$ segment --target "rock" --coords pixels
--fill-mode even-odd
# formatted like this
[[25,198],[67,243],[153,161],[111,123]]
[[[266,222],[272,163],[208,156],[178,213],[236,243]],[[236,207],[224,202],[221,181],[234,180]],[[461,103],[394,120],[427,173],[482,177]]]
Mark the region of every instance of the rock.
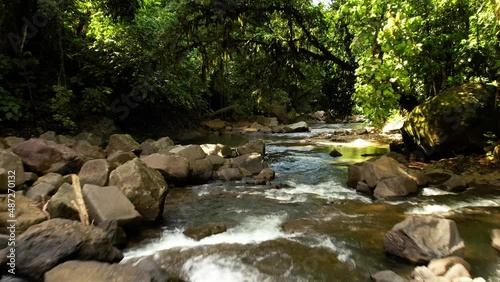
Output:
[[0,249],[2,249],[8,247],[8,244],[10,236],[9,235],[1,234],[0,235]]
[[118,151],[108,156],[107,160],[111,163],[115,165],[116,167],[120,165],[124,164],[129,161],[132,160],[137,157],[134,153],[130,152],[126,152]]
[[492,247],[499,251],[500,251],[500,229],[493,229],[491,233]]
[[87,142],[93,146],[101,146],[102,144],[102,138],[98,135],[94,133],[88,132],[82,132],[75,136],[75,140],[79,141],[80,140],[86,141]]
[[93,133],[106,139],[112,134],[118,132],[118,129],[115,124],[113,120],[106,118],[102,118],[100,121],[95,124],[92,125],[92,133]]
[[24,164],[34,172],[40,174],[46,174],[52,172],[56,172],[62,174],[69,174],[78,171],[81,165],[81,162],[76,152],[72,149],[54,142],[40,139],[30,139],[19,144],[13,147],[13,152],[21,158]]
[[59,143],[59,139],[57,135],[54,131],[47,131],[39,136],[39,139],[43,139],[48,141],[52,141],[58,143]]
[[[4,169],[3,173],[0,173],[4,177],[0,177],[2,180],[0,183],[0,192],[5,193],[8,191],[9,182],[8,179],[12,179],[14,176],[13,182],[16,187],[24,184],[25,180],[25,174],[23,164],[23,162],[20,157],[13,153],[7,150],[0,149],[0,169]],[[9,188],[14,188],[13,186]]]
[[111,172],[111,166],[106,159],[96,159],[92,160],[86,162],[82,167],[78,175],[79,176],[81,185],[90,184],[101,186],[107,186],[109,176]]
[[61,185],[65,183],[63,176],[57,173],[49,173],[47,174],[42,176],[38,178],[38,180],[33,184],[35,185],[42,184],[40,183],[45,183],[50,184],[57,188],[61,186]]
[[218,155],[208,155],[207,158],[210,162],[212,165],[212,166],[214,169],[215,170],[224,165],[225,161],[226,160],[222,157]]
[[168,276],[166,272],[154,261],[151,259],[145,258],[136,263],[132,265],[137,268],[145,271],[149,273],[152,277],[154,282],[165,282],[170,281]]
[[415,181],[418,187],[424,187],[428,185],[429,184],[429,180],[425,173],[422,172],[418,170],[408,170],[409,177],[414,181]]
[[406,196],[412,193],[417,193],[418,189],[417,183],[410,178],[406,176],[397,176],[392,178],[384,179],[377,184],[374,191],[374,197],[377,199],[386,199]]
[[213,172],[214,167],[208,158],[203,158],[205,159],[201,159],[195,160],[190,162],[190,180],[195,182],[199,182],[203,183],[207,181],[211,178],[212,178]]
[[23,138],[10,136],[9,137],[5,137],[4,140],[8,147],[13,147],[25,141],[27,141]]
[[440,259],[435,259],[431,260],[427,267],[429,269],[437,276],[444,276],[449,269],[455,264],[459,264],[463,265],[466,269],[466,270],[470,272],[471,271],[471,267],[463,258],[455,256],[450,256],[452,257],[448,257]]
[[208,155],[217,155],[224,158],[230,157],[232,152],[231,147],[221,144],[202,144],[204,145],[200,145],[201,149]]
[[178,155],[185,158],[186,159],[191,162],[196,160],[203,159],[208,155],[202,150],[202,148],[198,145],[189,145],[185,146],[180,146],[170,150],[170,152]]
[[218,131],[225,128],[226,126],[226,122],[219,119],[213,119],[215,120],[205,121],[207,122],[202,122],[202,125],[206,126],[208,128],[213,131]]
[[19,277],[7,275],[1,277],[0,282],[30,282],[27,280],[23,279]]
[[440,184],[445,182],[451,178],[452,176],[452,174],[441,170],[433,170],[425,172],[425,174],[428,179],[429,184],[434,185]]
[[24,176],[25,182],[26,184],[31,185],[37,181],[39,177],[38,176],[37,174],[30,172],[24,172]]
[[59,187],[57,192],[51,198],[47,209],[49,213],[51,218],[62,218],[74,220],[79,220],[79,216],[78,212],[73,205],[71,201],[75,199],[75,195],[74,190],[71,184],[66,183]]
[[225,224],[223,223],[210,223],[187,229],[182,233],[188,237],[189,237],[198,241],[206,237],[221,233],[226,232],[227,228]]
[[454,264],[446,273],[444,276],[444,278],[448,279],[449,281],[458,278],[464,277],[468,277],[470,278],[471,276],[469,272],[465,267],[464,265],[457,263],[459,264]]
[[362,181],[363,175],[362,177],[363,167],[363,163],[357,163],[348,167],[348,177],[347,186],[352,188],[356,188],[358,182]]
[[174,142],[168,137],[163,137],[155,141],[146,141],[141,144],[141,155],[150,155],[158,152],[163,149],[167,149],[173,146],[174,146]]
[[244,177],[251,177],[253,176],[252,172],[251,172],[245,168],[239,168],[240,174]]
[[361,181],[359,181],[356,186],[356,192],[360,193],[371,194],[372,194],[372,191],[370,187],[365,182]]
[[255,179],[259,180],[270,181],[274,179],[275,177],[275,171],[269,168],[264,168],[256,177],[255,175]]
[[394,159],[386,156],[383,156],[375,160],[363,163],[361,180],[365,180],[366,183],[371,187],[375,187],[382,180],[396,177],[397,176],[408,176],[405,168]]
[[405,155],[399,153],[393,152],[389,152],[385,154],[388,157],[392,158],[398,162],[404,165],[404,166],[408,166],[408,161],[406,159]]
[[416,263],[426,263],[433,259],[442,258],[450,256],[458,256],[462,257],[464,254],[465,245],[458,232],[455,222],[451,220],[444,219],[427,216],[421,217],[409,217],[394,226],[390,232],[384,237],[384,251]]
[[106,281],[113,282],[131,281],[144,282],[154,282],[152,275],[148,271],[128,265],[118,264],[113,264],[91,261],[77,261],[73,260],[62,263],[46,273],[45,272],[44,279],[45,282],[59,282],[63,281],[80,282],[90,282],[88,281],[102,282]]
[[57,188],[51,184],[45,183],[40,183],[28,189],[29,190],[25,193],[27,197],[33,199],[31,200],[36,200],[40,197],[42,197],[46,198],[50,196],[51,196],[57,192]]
[[253,132],[271,133],[272,131],[272,129],[271,128],[260,124],[256,122],[255,122],[248,127],[250,128],[245,128],[244,131],[248,133]]
[[285,126],[285,130],[288,132],[307,132],[309,131],[309,127],[307,123],[303,121],[299,122]]
[[[57,265],[69,259],[102,261],[107,262],[119,262],[123,257],[122,253],[111,244],[104,231],[96,227],[83,225],[79,222],[65,219],[52,219],[42,223],[32,226],[17,238],[16,247],[16,275],[38,281],[42,278],[44,273],[48,271]],[[4,248],[0,253],[4,252],[1,256],[3,266],[6,259]]]
[[141,146],[134,139],[131,135],[127,134],[115,134],[111,135],[108,142],[108,146],[106,148],[108,155],[110,155],[117,151],[128,152],[133,152],[134,154],[140,152]]
[[146,166],[140,159],[136,158],[115,169],[111,174],[109,180],[109,186],[117,186],[134,205],[137,210],[143,217],[147,221],[153,221],[161,216],[168,187],[165,181],[159,172]]
[[76,151],[83,160],[86,161],[94,159],[102,159],[106,158],[106,154],[103,149],[97,146],[92,145],[88,142],[84,140],[80,140],[75,143],[72,148]]
[[335,157],[341,157],[342,155],[337,149],[333,149],[329,154],[330,156]]
[[451,192],[462,192],[466,190],[468,186],[464,178],[460,176],[456,175],[452,175],[448,180],[438,186],[440,189]]
[[444,157],[477,152],[484,153],[483,147],[487,141],[483,134],[489,131],[493,132],[496,125],[496,115],[493,108],[487,107],[494,98],[494,94],[489,91],[480,83],[468,83],[455,87],[449,88],[431,99],[415,107],[406,118],[402,131],[403,139],[409,151],[420,150],[426,157]]
[[8,197],[6,194],[0,195],[0,228],[3,232],[8,225],[7,220],[13,219],[17,219],[16,226],[16,234],[20,234],[22,233],[31,226],[42,222],[47,219],[46,215],[43,213],[41,209],[31,204],[33,200],[25,196],[20,192],[16,192],[15,197],[16,203],[15,218],[11,218],[7,208],[8,206]]
[[377,282],[404,282],[408,281],[404,279],[392,271],[388,270],[383,270],[385,271],[380,271],[373,274],[371,276],[372,281]]
[[151,154],[151,155],[141,158],[142,161],[149,167],[159,171],[168,182],[173,182],[179,184],[184,183],[188,180],[190,171],[190,165],[187,159],[176,155]]
[[248,154],[237,157],[232,160],[231,167],[234,167],[242,169],[243,168],[247,170],[253,174],[257,174],[261,171],[266,167],[264,163],[261,155],[257,153],[250,153],[252,154]]
[[228,181],[237,181],[242,179],[243,177],[240,171],[240,169],[236,168],[221,168],[223,169],[219,169],[216,173],[216,178],[221,180]]
[[78,141],[73,138],[64,135],[60,135],[58,136],[59,142],[57,142],[65,146],[70,147],[74,146],[74,145]]
[[101,187],[96,185],[86,184],[82,190],[83,195],[88,211],[90,219],[94,221],[96,225],[98,225],[106,221],[116,221],[120,227],[126,229],[124,230],[138,228],[142,221],[142,217],[127,197],[122,192],[117,186],[111,186]]
[[256,116],[256,121],[260,124],[267,127],[275,127],[279,126],[279,123],[277,118],[276,117],[272,117]]
[[265,143],[261,140],[252,140],[245,144],[240,146],[238,146],[236,150],[238,155],[244,155],[253,153],[257,153],[263,156],[265,155]]
[[435,281],[437,278],[437,276],[429,269],[425,266],[419,266],[415,268],[411,274],[411,276],[413,279],[413,281]]

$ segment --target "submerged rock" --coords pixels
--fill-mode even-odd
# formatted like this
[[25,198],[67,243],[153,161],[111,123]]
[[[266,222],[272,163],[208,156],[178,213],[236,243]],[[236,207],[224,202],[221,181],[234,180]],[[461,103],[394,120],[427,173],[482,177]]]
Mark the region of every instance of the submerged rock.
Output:
[[210,223],[187,229],[182,233],[188,237],[189,237],[198,241],[206,237],[221,233],[226,232],[227,229],[226,224],[222,223]]

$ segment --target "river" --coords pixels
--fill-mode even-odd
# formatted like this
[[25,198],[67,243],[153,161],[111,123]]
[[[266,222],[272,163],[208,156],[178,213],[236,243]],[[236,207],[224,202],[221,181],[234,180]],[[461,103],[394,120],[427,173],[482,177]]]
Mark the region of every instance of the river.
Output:
[[[400,201],[378,202],[351,189],[346,186],[348,165],[368,159],[360,154],[388,152],[388,146],[383,144],[372,144],[362,140],[344,144],[332,144],[303,140],[318,133],[357,128],[363,125],[316,124],[309,133],[273,134],[258,136],[266,141],[266,159],[277,174],[275,182],[286,183],[290,188],[274,189],[264,186],[252,186],[243,182],[227,183],[216,182],[192,187],[170,189],[162,223],[135,245],[125,250],[125,261],[133,261],[150,255],[169,271],[193,282],[260,281],[369,281],[369,274],[381,270],[390,269],[401,275],[408,275],[415,266],[385,254],[381,243],[385,235],[396,223],[413,214],[435,214],[455,220],[466,245],[466,259],[472,266],[472,276],[482,277],[491,282],[500,282],[500,256],[490,245],[490,229],[500,227],[500,191],[484,188],[472,188],[461,194],[449,193],[430,187],[422,189],[418,195]],[[200,225],[209,222],[225,222],[229,228],[227,232],[195,241],[181,234],[188,227]],[[217,136],[191,141],[198,143],[216,142],[234,146],[246,141],[233,136]],[[327,154],[335,146],[344,156],[334,159]]]

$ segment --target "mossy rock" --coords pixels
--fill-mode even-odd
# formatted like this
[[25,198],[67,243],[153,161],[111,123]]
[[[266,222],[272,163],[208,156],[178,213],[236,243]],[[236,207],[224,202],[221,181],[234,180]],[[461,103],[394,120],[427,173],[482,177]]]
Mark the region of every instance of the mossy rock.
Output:
[[403,139],[409,151],[426,158],[433,158],[472,153],[484,153],[483,147],[486,143],[484,133],[496,130],[495,96],[493,92],[488,90],[484,85],[476,83],[468,83],[455,87],[449,88],[426,102],[418,106],[407,116],[403,128]]

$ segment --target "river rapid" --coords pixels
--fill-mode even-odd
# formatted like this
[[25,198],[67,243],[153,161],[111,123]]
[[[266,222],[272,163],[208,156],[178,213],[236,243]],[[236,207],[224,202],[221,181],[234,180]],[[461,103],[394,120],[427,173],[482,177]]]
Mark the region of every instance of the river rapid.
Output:
[[[145,257],[152,257],[168,271],[192,282],[287,281],[369,281],[370,274],[380,270],[390,269],[401,275],[408,275],[415,266],[383,253],[382,240],[392,226],[412,214],[434,214],[455,220],[466,245],[466,260],[471,264],[473,277],[482,277],[491,282],[500,282],[500,256],[490,245],[490,230],[500,226],[500,191],[481,187],[473,187],[459,194],[445,192],[431,187],[423,188],[418,195],[397,201],[378,202],[347,187],[347,168],[351,164],[369,159],[360,155],[387,152],[389,146],[360,140],[349,143],[337,144],[304,140],[316,134],[363,127],[361,124],[316,124],[306,133],[259,135],[266,143],[266,159],[277,174],[275,182],[289,184],[288,188],[274,189],[264,186],[251,186],[243,182],[226,183],[218,182],[197,186],[169,189],[163,222],[141,238],[139,242],[125,250],[125,262],[133,262]],[[228,231],[196,241],[183,235],[186,228],[210,222],[226,222]],[[217,136],[191,141],[195,143],[221,143],[234,146],[244,143],[243,139],[232,136]],[[342,153],[343,157],[333,158],[328,154],[334,146]]]

